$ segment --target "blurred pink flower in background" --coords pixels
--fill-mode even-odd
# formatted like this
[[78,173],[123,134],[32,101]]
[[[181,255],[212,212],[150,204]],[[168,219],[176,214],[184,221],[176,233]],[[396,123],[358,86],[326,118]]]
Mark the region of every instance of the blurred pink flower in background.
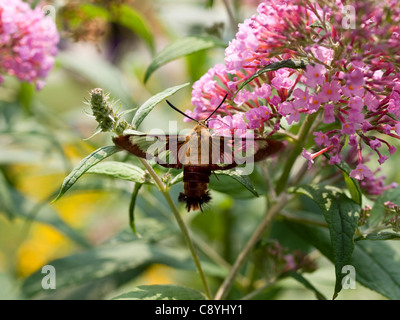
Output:
[[59,35],[54,22],[51,17],[46,17],[38,4],[33,10],[29,4],[20,0],[0,0],[0,82],[4,81],[1,74],[8,74],[16,77],[21,81],[25,81],[29,83],[34,83],[39,91],[44,85],[44,81],[54,64],[54,58],[57,53],[57,45],[59,41]]

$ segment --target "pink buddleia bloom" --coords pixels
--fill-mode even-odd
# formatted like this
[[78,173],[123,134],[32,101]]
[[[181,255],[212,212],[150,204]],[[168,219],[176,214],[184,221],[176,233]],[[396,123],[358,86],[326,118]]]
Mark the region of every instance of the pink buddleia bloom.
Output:
[[266,99],[270,97],[271,95],[271,87],[269,84],[265,83],[264,83],[260,86],[262,87],[256,87],[254,90],[254,95],[259,99]]
[[397,91],[393,91],[391,95],[390,94],[390,99],[388,105],[388,111],[393,114],[398,118],[400,117],[400,95]]
[[[301,113],[306,119],[311,114],[318,112],[313,131],[315,145],[327,147],[312,155],[303,149],[303,155],[312,163],[316,156],[326,152],[329,158],[328,164],[337,164],[342,161],[353,167],[356,162],[360,165],[351,172],[353,176],[360,179],[360,186],[369,194],[378,194],[390,187],[383,184],[383,178],[372,175],[366,164],[371,151],[377,154],[379,163],[383,163],[396,149],[384,139],[400,139],[400,57],[398,53],[400,46],[400,2],[391,0],[379,2],[368,0],[356,0],[353,4],[356,9],[357,28],[343,28],[343,2],[323,0],[314,2],[311,9],[308,1],[295,0],[291,1],[263,0],[257,8],[257,13],[239,25],[238,32],[225,51],[225,65],[209,71],[208,76],[193,86],[194,118],[203,119],[212,112],[227,93],[227,100],[217,113],[224,116],[230,125],[218,124],[221,130],[231,130],[230,119],[237,114],[241,115],[246,128],[252,128],[256,133],[273,134],[282,130],[283,135],[287,134],[286,121],[289,125],[301,120]],[[283,67],[266,72],[252,80],[242,90],[236,91],[248,79],[267,65],[300,60],[305,62],[305,69]],[[21,56],[26,53],[22,47]]]
[[301,154],[305,159],[309,161],[308,164],[308,170],[310,170],[313,163],[314,163],[313,156],[313,155],[304,148],[303,149],[303,150]]
[[321,104],[320,97],[317,95],[313,95],[309,97],[308,109],[312,112],[309,113],[312,113],[318,110]]
[[355,109],[350,109],[348,113],[348,116],[347,121],[354,124],[355,123],[361,124],[364,120],[364,118],[365,118],[363,113]]
[[351,97],[349,100],[348,105],[351,110],[361,112],[362,109],[364,105],[363,101],[361,97],[355,96],[356,97]]
[[360,87],[355,86],[352,84],[346,84],[346,86],[343,86],[342,89],[343,94],[347,96],[347,97],[351,97],[355,96],[362,97],[364,94],[365,90],[364,88],[360,86]]
[[247,126],[243,118],[243,114],[234,114],[236,115],[222,117],[219,115],[215,118],[209,119],[209,126],[215,134],[223,136],[230,136],[235,133],[245,134],[247,130]]
[[303,90],[299,88],[296,88],[293,92],[293,96],[295,99],[293,102],[294,106],[297,108],[308,108],[308,102],[310,97],[308,91],[308,89]]
[[398,136],[399,135],[400,137],[400,122],[398,122],[394,127],[394,129]]
[[332,104],[326,104],[323,106],[324,110],[324,118],[323,122],[326,123],[331,123],[335,122],[334,109],[334,105]]
[[370,146],[372,150],[376,150],[376,149],[381,147],[382,144],[381,143],[378,139],[374,139],[376,140],[371,140],[369,143]]
[[362,164],[358,164],[356,168],[350,172],[350,177],[351,177],[358,180],[362,180],[365,178],[369,178],[373,176],[373,174],[372,172],[366,165]]
[[379,157],[378,161],[380,165],[381,164],[382,165],[388,158],[387,156],[380,154]]
[[295,108],[293,103],[287,101],[285,102],[284,102],[280,105],[278,110],[281,115],[285,116],[286,119],[289,125],[292,124],[293,120],[295,122],[299,122],[300,120],[300,112]]
[[305,73],[305,79],[304,83],[308,86],[312,88],[316,87],[316,85],[322,85],[325,81],[326,68],[322,65],[316,64],[318,65],[313,66],[311,65],[307,65]]
[[256,111],[261,119],[261,120],[266,121],[270,119],[272,114],[272,112],[270,108],[265,106],[260,106],[260,107],[256,109]]
[[336,164],[340,164],[342,162],[342,158],[340,154],[336,154],[332,156],[331,157],[328,162],[328,163],[332,165]]
[[260,127],[262,122],[261,123],[261,119],[256,109],[251,109],[245,113],[245,117],[249,120],[248,125],[249,128],[252,129],[256,129]]
[[362,129],[363,133],[365,133],[372,128],[374,127],[367,121],[364,121],[362,125]]
[[58,52],[57,45],[59,41],[59,35],[54,22],[50,17],[46,17],[39,6],[32,10],[29,4],[20,0],[0,0],[0,72],[15,76],[21,81],[25,81],[31,83],[35,83],[39,91],[44,85],[44,81],[54,64],[54,58]]
[[279,96],[275,95],[273,95],[270,100],[270,103],[276,107],[280,104],[282,100],[281,99]]
[[349,138],[349,145],[356,147],[358,143],[357,140],[357,136],[355,135],[350,135]]
[[329,83],[327,82],[322,85],[320,93],[318,95],[320,99],[321,102],[324,103],[329,101],[334,102],[338,102],[341,96],[340,92],[341,86],[339,82],[337,81],[333,81]]
[[314,140],[316,144],[322,146],[326,146],[330,145],[330,141],[329,137],[325,134],[323,132],[319,131],[320,132],[314,132],[313,135],[315,136]]
[[326,64],[330,64],[332,62],[334,54],[334,50],[332,49],[327,48],[316,44],[311,47],[306,48],[306,51],[311,51],[317,59],[321,61]]
[[344,125],[343,123],[342,130],[342,134],[346,134],[349,135],[354,134],[356,129],[355,128],[354,124],[350,123],[345,123]]
[[364,97],[364,103],[367,107],[368,112],[369,111],[373,111],[373,112],[377,111],[377,107],[379,106],[379,101],[371,92],[367,92],[365,96]]
[[359,69],[357,68],[345,75],[345,79],[347,80],[347,84],[357,88],[363,86],[365,82],[364,79],[364,73]]
[[289,78],[290,73],[287,70],[283,69],[279,69],[279,70],[275,72],[275,74],[274,78],[271,82],[273,87],[277,89],[277,90],[284,89],[290,89],[293,85],[294,81],[293,80]]

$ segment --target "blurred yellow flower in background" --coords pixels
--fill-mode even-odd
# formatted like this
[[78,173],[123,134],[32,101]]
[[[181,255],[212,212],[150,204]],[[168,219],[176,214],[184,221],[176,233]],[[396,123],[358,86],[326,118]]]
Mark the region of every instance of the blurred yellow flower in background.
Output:
[[18,260],[17,265],[17,271],[20,276],[25,277],[43,267],[49,261],[63,256],[69,252],[72,248],[70,239],[69,240],[59,232],[52,227],[43,224],[35,223],[31,231],[31,236],[18,247],[17,257]]
[[156,264],[154,264],[148,268],[144,273],[142,277],[143,282],[147,285],[156,285],[169,284],[173,284],[175,280],[174,280],[172,276],[174,269],[164,265]]

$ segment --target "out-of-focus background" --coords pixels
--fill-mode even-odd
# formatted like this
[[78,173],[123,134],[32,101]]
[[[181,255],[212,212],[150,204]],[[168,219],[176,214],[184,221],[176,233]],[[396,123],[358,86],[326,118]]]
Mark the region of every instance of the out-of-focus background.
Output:
[[[99,147],[112,144],[110,133],[99,134],[89,139],[96,130],[96,123],[90,115],[90,107],[84,104],[92,88],[100,87],[111,94],[116,109],[128,110],[139,106],[153,95],[170,87],[187,82],[192,84],[217,63],[223,63],[224,48],[213,48],[173,61],[158,69],[144,82],[146,70],[157,53],[179,38],[191,35],[212,35],[227,43],[235,36],[224,1],[189,0],[115,1],[48,1],[55,11],[55,18],[61,39],[55,65],[47,78],[45,87],[37,92],[32,84],[21,83],[12,76],[6,76],[0,90],[0,213],[0,299],[54,298],[67,299],[111,298],[135,285],[158,284],[178,284],[201,288],[197,275],[190,266],[186,269],[176,268],[174,262],[167,259],[147,259],[150,250],[146,246],[159,241],[166,247],[172,247],[178,261],[187,250],[182,239],[176,238],[174,222],[168,208],[154,188],[146,186],[141,190],[136,212],[136,228],[142,236],[140,244],[130,249],[126,244],[137,239],[128,226],[128,209],[133,185],[129,182],[96,175],[86,175],[59,201],[52,203],[63,180],[78,162]],[[205,213],[191,213],[187,218],[196,238],[196,244],[206,250],[209,245],[231,263],[246,238],[256,226],[264,205],[264,199],[254,199],[249,195],[213,191],[213,209]],[[60,281],[65,287],[50,292],[31,287],[24,280],[53,259],[72,257],[65,264],[81,259],[83,272],[80,284],[72,283],[81,270],[71,270],[71,286],[65,273]],[[141,132],[158,127],[168,132],[169,120],[179,120],[183,129],[193,125],[182,121],[183,117],[161,102],[141,124]],[[272,287],[264,297],[272,299],[314,299],[314,294],[292,279],[287,279]],[[306,277],[330,298],[334,282],[333,265],[314,251],[319,269]],[[229,1],[238,23],[256,12],[257,1]],[[380,295],[358,285],[356,290],[343,290],[338,299],[381,299]],[[181,110],[190,109],[191,85],[169,98]],[[399,156],[387,162],[385,169],[390,181],[400,180],[396,166]],[[211,287],[216,288],[220,280],[219,273],[210,266],[208,272],[216,278]],[[282,239],[288,231],[282,225],[276,229]],[[171,190],[175,199],[182,186],[178,185]],[[117,154],[113,160],[124,159],[125,155]],[[89,274],[96,274],[91,279],[84,278]]]

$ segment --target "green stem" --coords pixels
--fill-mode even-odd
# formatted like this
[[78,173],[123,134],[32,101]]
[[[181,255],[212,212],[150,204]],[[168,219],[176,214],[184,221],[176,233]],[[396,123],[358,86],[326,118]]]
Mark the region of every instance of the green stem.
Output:
[[201,265],[199,256],[198,255],[190,236],[189,231],[182,218],[171,197],[169,191],[164,184],[160,178],[146,160],[142,159],[139,159],[145,167],[154,180],[156,184],[160,191],[163,195],[171,209],[185,239],[190,251],[196,266],[198,272],[201,278],[207,298],[212,299],[211,292],[204,272]]
[[247,258],[252,250],[259,240],[266,229],[270,224],[277,213],[287,204],[288,196],[283,192],[278,198],[275,204],[269,208],[263,219],[243,249],[239,254],[229,274],[225,279],[218,291],[215,297],[215,300],[219,300],[224,299],[233,285],[236,277]]
[[314,122],[319,112],[315,112],[315,113],[307,115],[301,127],[299,132],[297,141],[295,143],[291,153],[286,163],[282,174],[278,182],[277,181],[277,186],[276,191],[279,195],[285,188],[290,175],[291,170],[296,160],[301,153],[302,149],[305,144],[307,139],[306,139]]

